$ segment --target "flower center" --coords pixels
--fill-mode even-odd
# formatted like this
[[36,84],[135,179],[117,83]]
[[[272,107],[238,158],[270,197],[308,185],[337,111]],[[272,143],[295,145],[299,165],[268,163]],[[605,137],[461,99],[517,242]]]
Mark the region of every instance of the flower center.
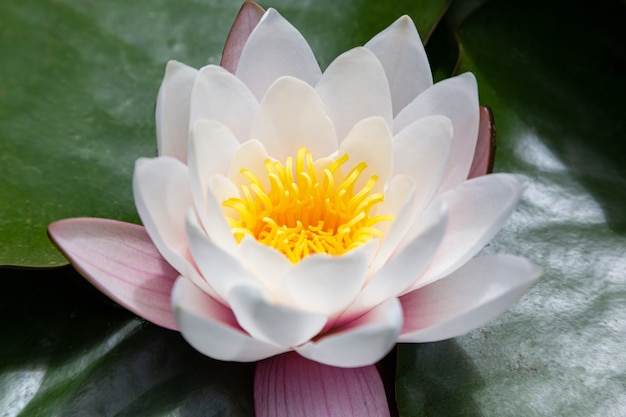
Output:
[[350,158],[345,154],[322,170],[320,179],[316,173],[311,153],[303,147],[298,150],[294,165],[293,157],[287,157],[285,164],[269,159],[265,160],[265,167],[271,190],[265,190],[258,177],[244,168],[241,172],[251,184],[241,186],[241,198],[230,198],[221,203],[232,210],[226,219],[238,244],[248,234],[260,242],[279,250],[294,264],[312,253],[324,253],[332,255],[340,255],[374,238],[383,236],[383,232],[374,226],[378,223],[392,221],[393,215],[371,215],[373,207],[383,201],[384,194],[372,192],[379,176],[372,176],[360,190],[354,190],[355,183],[368,165],[364,162],[359,163],[345,176],[341,167]]

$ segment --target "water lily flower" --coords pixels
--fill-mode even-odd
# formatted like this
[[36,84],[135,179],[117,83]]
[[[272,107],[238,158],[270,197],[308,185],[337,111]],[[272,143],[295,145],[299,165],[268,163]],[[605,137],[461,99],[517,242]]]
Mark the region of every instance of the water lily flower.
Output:
[[322,72],[309,45],[298,31],[274,9],[264,12],[250,1],[244,5],[226,45],[221,66],[209,65],[198,70],[176,61],[168,62],[158,97],[156,115],[159,157],[138,159],[133,178],[134,199],[144,227],[105,219],[69,219],[53,223],[48,230],[52,239],[83,275],[101,290],[133,312],[158,325],[179,331],[194,348],[212,358],[234,361],[256,361],[290,351],[316,362],[337,367],[363,367],[379,361],[397,342],[429,342],[455,337],[482,325],[504,311],[540,276],[540,269],[521,257],[499,254],[475,257],[510,217],[524,189],[525,179],[511,174],[486,174],[488,142],[477,144],[481,116],[475,77],[469,72],[434,84],[422,43],[412,20],[404,15],[364,45],[341,54]]

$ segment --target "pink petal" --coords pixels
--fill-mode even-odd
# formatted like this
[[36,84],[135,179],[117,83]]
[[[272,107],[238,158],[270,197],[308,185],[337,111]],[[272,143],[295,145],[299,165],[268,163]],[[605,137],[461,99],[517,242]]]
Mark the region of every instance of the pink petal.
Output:
[[175,280],[179,274],[163,258],[150,239],[144,227],[138,225],[105,219],[89,218],[75,218],[62,220],[52,223],[48,229],[49,236],[54,243],[84,277],[106,295],[134,313],[157,325],[174,330],[178,330],[170,304],[171,291]]
[[496,131],[494,119],[492,111],[487,106],[480,106],[480,113],[479,130],[473,162],[469,172],[468,179],[488,174],[492,172],[494,167],[496,148]]
[[254,2],[248,0],[241,7],[228,35],[223,51],[220,65],[232,73],[235,73],[243,48],[249,36],[260,20],[264,13],[264,9]]
[[405,295],[400,298],[405,318],[403,329],[399,341],[416,343],[437,341],[459,336],[484,324],[502,313],[517,300],[541,275],[541,269],[522,258],[510,255],[491,255],[473,259],[460,269],[443,279]]
[[257,364],[254,383],[255,413],[257,417],[292,417],[296,416],[317,417],[385,417],[390,415],[382,380],[375,366],[347,369],[327,366],[305,359],[294,353],[287,353],[261,361]]

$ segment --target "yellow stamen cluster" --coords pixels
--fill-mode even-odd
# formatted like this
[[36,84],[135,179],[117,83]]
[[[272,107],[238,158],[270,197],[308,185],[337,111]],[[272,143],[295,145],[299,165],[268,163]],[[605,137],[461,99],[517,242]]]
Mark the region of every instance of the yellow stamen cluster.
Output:
[[262,243],[279,250],[294,264],[312,253],[340,255],[376,237],[382,237],[382,232],[374,226],[378,223],[394,220],[392,215],[371,215],[372,208],[384,200],[383,193],[371,193],[379,177],[373,175],[360,190],[354,191],[354,185],[367,166],[364,162],[357,164],[345,177],[340,167],[348,160],[348,154],[344,155],[322,170],[322,179],[316,174],[311,153],[302,146],[297,154],[294,162],[292,157],[288,157],[285,164],[267,159],[265,166],[271,189],[266,191],[258,177],[244,168],[240,172],[250,181],[250,185],[241,185],[241,198],[228,198],[222,205],[235,211],[234,217],[227,216],[227,220],[238,243],[248,234]]

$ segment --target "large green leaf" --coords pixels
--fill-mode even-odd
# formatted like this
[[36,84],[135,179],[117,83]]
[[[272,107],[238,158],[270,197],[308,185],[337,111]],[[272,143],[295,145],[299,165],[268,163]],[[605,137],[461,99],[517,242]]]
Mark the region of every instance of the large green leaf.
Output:
[[[201,2],[153,0],[90,2],[75,0],[5,0],[0,5],[0,55],[4,57],[0,70],[0,192],[0,265],[50,266],[64,264],[65,260],[48,241],[45,231],[48,224],[56,219],[81,216],[103,217],[137,222],[130,184],[134,161],[138,157],[155,155],[156,144],[153,115],[154,102],[166,61],[175,59],[197,67],[219,61],[223,44],[240,3],[209,0]],[[428,34],[444,9],[445,1],[400,1],[389,7],[385,2],[320,0],[315,2],[295,2],[280,1],[261,5],[276,7],[301,30],[311,43],[324,67],[342,51],[363,43],[403,13],[412,14],[421,33]]]
[[4,290],[0,296],[1,315],[0,320],[5,335],[0,352],[0,408],[3,416],[116,416],[120,417],[153,416],[253,416],[252,385],[253,365],[214,361],[198,353],[183,340],[179,333],[162,329],[142,321],[111,302],[91,287],[68,266],[45,274],[35,270],[28,271],[11,269],[4,270]]
[[479,9],[462,24],[458,32],[462,54],[458,72],[473,71],[478,79],[482,103],[491,106],[496,116],[499,146],[495,170],[525,173],[531,182],[517,213],[486,251],[515,253],[528,257],[543,267],[546,275],[507,313],[481,329],[451,341],[399,348],[398,399],[402,416],[626,416],[626,280],[626,141],[624,110],[626,102],[626,14],[623,2],[491,2]]
[[[56,266],[66,262],[48,242],[45,231],[49,222],[64,217],[93,216],[138,221],[129,187],[135,158],[155,154],[153,106],[166,61],[173,58],[197,67],[220,61],[221,47],[241,3],[210,0],[200,2],[152,0],[87,2],[79,0],[6,0],[0,3],[0,54],[4,57],[0,69],[0,264]],[[45,270],[0,268],[5,287],[0,298],[0,313],[5,336],[0,347],[0,416],[241,416],[252,415],[252,366],[217,362],[196,353],[179,334],[149,325],[108,301],[68,267]],[[276,7],[308,37],[323,67],[344,50],[363,43],[403,13],[413,16],[422,35],[428,34],[444,9],[445,1],[402,0],[391,7],[384,1],[343,1],[321,0],[295,3],[286,1],[261,4]]]

